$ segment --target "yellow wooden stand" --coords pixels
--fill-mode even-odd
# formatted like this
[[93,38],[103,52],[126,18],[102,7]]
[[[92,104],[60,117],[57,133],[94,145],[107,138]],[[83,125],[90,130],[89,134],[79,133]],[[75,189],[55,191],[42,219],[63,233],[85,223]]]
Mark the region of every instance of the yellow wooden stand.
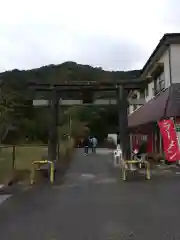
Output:
[[122,177],[125,182],[127,176],[127,172],[129,169],[129,164],[138,164],[138,165],[140,169],[143,163],[145,166],[145,175],[147,180],[150,180],[151,178],[150,170],[150,166],[149,162],[145,160],[145,161],[129,160],[125,160],[127,161],[123,161],[122,168]]
[[39,170],[40,169],[40,165],[49,164],[50,164],[50,183],[53,183],[54,181],[54,163],[51,161],[45,160],[41,160],[39,161],[35,161],[32,163],[32,167],[30,180],[30,184],[34,184],[35,182],[35,174],[36,170]]

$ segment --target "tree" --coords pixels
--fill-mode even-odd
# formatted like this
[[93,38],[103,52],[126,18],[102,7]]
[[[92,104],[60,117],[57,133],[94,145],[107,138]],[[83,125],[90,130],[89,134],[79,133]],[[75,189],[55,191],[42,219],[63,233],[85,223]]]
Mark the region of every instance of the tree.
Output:
[[[35,114],[31,103],[27,101],[31,94],[28,88],[28,82],[33,80],[37,83],[62,83],[65,81],[71,82],[76,81],[96,81],[94,82],[103,81],[115,81],[121,79],[129,79],[138,77],[140,74],[140,70],[128,71],[106,71],[101,68],[95,68],[91,66],[78,64],[74,62],[66,62],[61,64],[45,66],[36,69],[19,71],[18,69],[1,73],[1,79],[3,79],[4,84],[0,96],[0,131],[3,124],[15,124],[19,131],[19,135],[30,135],[31,128],[36,140],[37,139],[44,139],[48,138],[47,131],[48,114],[47,112],[42,115],[41,119]],[[105,108],[104,114],[99,107],[74,107],[65,111],[62,122],[66,125],[69,121],[68,118],[73,119],[73,125],[79,126],[80,122],[84,126],[88,126],[92,134],[97,134],[97,137],[103,137],[109,129],[116,128],[117,122],[113,116],[114,115],[109,114],[109,109]],[[67,98],[72,97],[72,93],[64,94],[63,98]],[[72,99],[78,98],[81,93],[73,93],[75,95]],[[102,93],[102,98],[106,94]],[[39,93],[43,96],[45,93]],[[23,125],[23,131],[21,130]],[[115,115],[115,110],[113,109]]]
[[60,138],[63,138],[65,136],[70,136],[74,138],[75,139],[83,138],[85,135],[89,133],[89,129],[86,125],[86,123],[78,121],[79,120],[72,120],[71,131],[69,125],[70,124],[65,124],[59,127],[59,134]]
[[81,121],[80,116],[81,110],[82,112],[82,107],[76,106],[68,108],[65,112],[64,110],[63,121],[62,127],[61,125],[59,128],[59,133],[60,137],[63,137],[65,135],[69,135],[76,139],[82,137],[84,137],[89,131],[88,127],[87,126],[88,123],[84,121]]
[[7,81],[3,81],[1,85],[0,92],[0,137],[1,141],[3,140],[9,131],[10,130],[14,130],[14,126],[18,132],[18,128],[20,128],[20,123],[25,116],[24,112],[26,109],[26,103],[25,99],[21,93],[20,91],[19,91],[12,85]]

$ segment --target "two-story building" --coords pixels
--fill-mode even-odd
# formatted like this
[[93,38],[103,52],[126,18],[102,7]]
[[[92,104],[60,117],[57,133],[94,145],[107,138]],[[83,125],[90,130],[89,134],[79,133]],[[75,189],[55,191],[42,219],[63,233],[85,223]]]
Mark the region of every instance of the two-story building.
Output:
[[[132,143],[137,140],[138,137],[142,139],[148,137],[149,139],[150,149],[156,152],[162,152],[162,141],[157,122],[162,119],[171,118],[172,116],[176,124],[180,123],[180,33],[174,33],[170,34],[165,34],[160,41],[141,71],[141,78],[148,82],[144,93],[146,102],[143,106],[129,106],[129,112],[128,123],[132,133],[131,138]],[[142,98],[141,94],[136,92],[135,95],[138,98]]]

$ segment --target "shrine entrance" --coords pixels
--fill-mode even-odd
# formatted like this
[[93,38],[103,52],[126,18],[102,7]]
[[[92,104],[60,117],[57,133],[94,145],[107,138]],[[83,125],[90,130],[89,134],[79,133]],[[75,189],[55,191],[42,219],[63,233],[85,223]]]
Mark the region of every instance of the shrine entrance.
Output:
[[[122,150],[122,154],[124,159],[130,159],[131,154],[129,134],[128,125],[128,113],[127,111],[129,104],[139,105],[144,103],[144,99],[129,99],[128,97],[130,92],[134,90],[139,90],[144,89],[144,82],[140,79],[134,79],[130,80],[122,80],[118,82],[113,83],[109,82],[93,82],[89,81],[77,82],[74,81],[69,83],[55,84],[41,84],[33,82],[29,83],[29,88],[33,94],[33,106],[49,106],[50,116],[49,132],[48,155],[49,161],[55,161],[57,158],[58,132],[57,130],[59,113],[60,107],[64,105],[68,106],[85,104],[86,105],[117,105],[118,116],[119,120],[119,133],[120,143]],[[95,93],[104,93],[109,91],[114,92],[114,98],[112,99],[102,98],[104,99],[97,99],[94,97]],[[34,96],[38,92],[45,92],[49,99],[38,99]],[[68,95],[77,95],[76,99],[68,97]]]

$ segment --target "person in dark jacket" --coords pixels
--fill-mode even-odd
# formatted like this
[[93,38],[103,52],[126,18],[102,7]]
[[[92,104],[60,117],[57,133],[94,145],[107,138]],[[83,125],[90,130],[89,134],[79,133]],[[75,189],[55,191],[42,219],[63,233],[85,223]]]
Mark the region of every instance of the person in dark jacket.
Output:
[[117,133],[117,145],[120,145],[120,135],[121,134]]
[[84,154],[87,155],[88,154],[89,144],[90,144],[89,139],[88,137],[85,137],[83,142],[84,150]]
[[148,141],[147,140],[143,140],[140,145],[139,148],[137,155],[138,158],[142,157],[141,156],[141,154],[143,154],[147,153]]

